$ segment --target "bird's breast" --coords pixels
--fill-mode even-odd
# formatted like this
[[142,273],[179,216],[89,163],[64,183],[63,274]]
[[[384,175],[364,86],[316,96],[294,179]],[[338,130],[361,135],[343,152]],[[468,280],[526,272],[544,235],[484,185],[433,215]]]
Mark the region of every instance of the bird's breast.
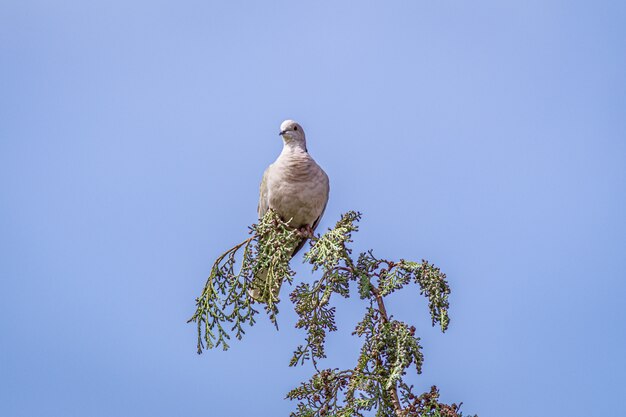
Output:
[[278,165],[277,174],[268,183],[268,206],[273,209],[286,221],[290,221],[291,225],[298,228],[307,224],[311,225],[321,215],[327,201],[329,188],[327,176],[313,160],[308,161],[283,161],[283,165]]

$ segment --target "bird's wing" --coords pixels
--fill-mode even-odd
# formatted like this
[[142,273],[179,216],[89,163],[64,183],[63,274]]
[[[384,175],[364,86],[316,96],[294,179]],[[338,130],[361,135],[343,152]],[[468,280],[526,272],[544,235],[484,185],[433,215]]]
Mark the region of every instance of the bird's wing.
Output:
[[259,220],[263,218],[267,211],[269,207],[268,194],[268,189],[267,182],[268,178],[272,165],[270,165],[264,172],[260,186],[260,193],[258,207],[258,214]]
[[[329,182],[327,174],[320,168],[319,169],[323,182],[324,180],[326,184],[326,192],[320,197],[324,198],[323,207],[320,214],[310,227],[315,231],[320,221],[323,216],[328,202],[329,194]],[[296,255],[302,248],[306,244],[307,239],[302,239],[294,249],[292,253],[292,257]]]
[[328,201],[329,197],[329,193],[330,189],[329,184],[329,180],[327,174],[320,168],[319,167],[319,172],[321,175],[322,180],[325,184],[325,193],[321,196],[324,200],[323,201],[323,207],[318,218],[317,218],[311,226],[313,230],[315,230],[324,214]]

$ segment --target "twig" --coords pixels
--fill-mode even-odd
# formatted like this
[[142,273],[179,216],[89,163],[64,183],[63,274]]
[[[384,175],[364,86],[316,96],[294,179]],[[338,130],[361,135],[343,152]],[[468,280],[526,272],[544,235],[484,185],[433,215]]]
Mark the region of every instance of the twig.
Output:
[[[377,302],[383,323],[388,323],[389,319],[384,302],[379,289],[371,284],[370,288],[373,295],[374,295]],[[397,391],[397,385],[394,381],[393,386],[388,389],[388,392],[391,397],[394,408],[395,413],[397,417],[403,417],[403,409],[401,405]]]

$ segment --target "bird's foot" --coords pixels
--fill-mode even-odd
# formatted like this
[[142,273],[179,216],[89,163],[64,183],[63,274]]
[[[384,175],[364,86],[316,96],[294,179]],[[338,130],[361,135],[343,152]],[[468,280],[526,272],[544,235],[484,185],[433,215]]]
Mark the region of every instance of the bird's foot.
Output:
[[301,237],[306,238],[310,238],[314,236],[314,231],[311,226],[307,224],[308,225],[303,226],[297,230],[298,233]]

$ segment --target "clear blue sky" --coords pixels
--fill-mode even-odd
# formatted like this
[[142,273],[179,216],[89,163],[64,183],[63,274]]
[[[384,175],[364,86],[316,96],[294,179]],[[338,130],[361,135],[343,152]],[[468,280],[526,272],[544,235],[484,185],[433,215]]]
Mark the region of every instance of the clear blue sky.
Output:
[[[363,211],[362,231],[355,236],[357,250],[371,248],[383,257],[431,260],[444,269],[453,288],[450,331],[443,335],[430,327],[426,306],[414,287],[390,301],[397,318],[415,323],[422,338],[426,360],[423,376],[414,380],[420,390],[437,383],[446,402],[464,401],[463,410],[485,417],[598,416],[619,414],[626,394],[626,30],[626,4],[622,1],[324,1],[64,1],[4,0],[0,6],[0,413],[8,417],[215,416],[286,416],[295,405],[283,399],[285,393],[313,370],[287,368],[289,356],[303,334],[292,329],[295,315],[284,301],[278,334],[264,319],[228,352],[195,353],[195,328],[186,324],[214,257],[243,238],[255,217],[261,173],[282,149],[277,127],[286,117],[298,120],[307,132],[309,150],[331,177],[331,197],[320,229],[332,226],[342,212],[352,209]],[[349,335],[364,305],[357,300],[339,305],[340,332],[329,339],[330,366],[351,367],[360,342]],[[304,281],[312,279],[298,256],[293,262]]]

